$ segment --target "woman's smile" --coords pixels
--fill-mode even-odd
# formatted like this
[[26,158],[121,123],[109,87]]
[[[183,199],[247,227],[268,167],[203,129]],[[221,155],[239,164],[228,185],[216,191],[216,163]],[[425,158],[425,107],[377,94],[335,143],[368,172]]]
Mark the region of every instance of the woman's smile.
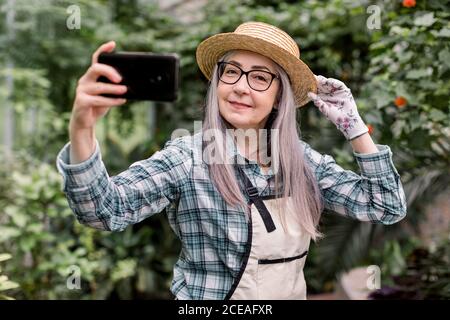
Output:
[[243,109],[249,109],[254,108],[249,105],[237,102],[238,101],[228,101],[229,103],[233,108],[242,110]]

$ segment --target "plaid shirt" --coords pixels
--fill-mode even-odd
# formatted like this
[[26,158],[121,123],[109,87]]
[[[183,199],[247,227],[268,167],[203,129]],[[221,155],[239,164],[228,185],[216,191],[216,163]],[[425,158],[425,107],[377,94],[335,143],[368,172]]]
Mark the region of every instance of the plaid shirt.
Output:
[[[182,249],[178,260],[175,265],[171,291],[179,299],[224,299],[229,291],[242,266],[247,249],[248,225],[245,211],[232,207],[226,203],[211,181],[206,164],[196,158],[201,150],[201,133],[192,136],[182,137],[168,141],[162,149],[149,158],[132,164],[127,170],[114,177],[109,176],[102,160],[98,141],[94,153],[90,158],[80,164],[70,164],[70,142],[58,153],[57,168],[64,178],[62,190],[66,195],[69,204],[80,223],[102,230],[121,231],[131,224],[137,223],[165,209],[170,225],[182,243]],[[392,161],[392,154],[388,146],[377,145],[379,152],[371,154],[354,154],[361,171],[360,175],[337,165],[332,157],[318,153],[300,139],[298,144],[304,151],[306,162],[314,172],[323,196],[325,208],[355,219],[377,223],[392,224],[402,219],[406,214],[405,197],[399,175]],[[226,150],[239,164],[262,196],[271,194],[275,190],[272,170],[264,175],[257,163],[244,159],[234,147]]]

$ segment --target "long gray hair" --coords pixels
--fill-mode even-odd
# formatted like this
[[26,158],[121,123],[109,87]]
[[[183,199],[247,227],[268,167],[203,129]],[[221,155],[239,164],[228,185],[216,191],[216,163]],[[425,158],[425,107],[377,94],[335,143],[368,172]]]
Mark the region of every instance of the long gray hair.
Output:
[[[288,195],[292,197],[294,210],[297,214],[295,217],[302,227],[311,237],[315,241],[323,236],[318,230],[318,226],[323,206],[319,188],[313,173],[310,168],[306,165],[302,148],[300,148],[299,135],[300,130],[296,120],[296,107],[293,93],[288,76],[283,69],[276,63],[276,72],[280,75],[281,83],[277,97],[278,112],[273,113],[274,117],[268,124],[272,127],[267,129],[274,129],[278,134],[276,139],[269,138],[270,150],[277,142],[278,152],[271,153],[272,163],[279,163],[279,169],[275,171],[275,186],[280,186],[283,201],[275,201],[279,212],[287,212],[281,208],[286,208]],[[210,176],[217,189],[229,205],[248,207],[236,177],[236,172],[232,165],[224,161],[220,163],[208,164]],[[222,148],[217,144],[225,140],[226,131],[230,126],[220,114],[217,91],[218,81],[218,69],[217,64],[213,71],[207,94],[204,118],[202,130],[211,130],[222,137],[216,137],[212,143],[216,144],[216,151]],[[229,51],[218,61],[227,61],[235,51]],[[286,228],[285,216],[281,215],[282,225]]]

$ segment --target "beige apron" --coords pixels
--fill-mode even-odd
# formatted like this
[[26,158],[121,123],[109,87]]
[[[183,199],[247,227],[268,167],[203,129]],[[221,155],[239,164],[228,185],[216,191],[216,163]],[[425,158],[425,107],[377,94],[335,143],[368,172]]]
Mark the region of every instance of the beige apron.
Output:
[[[293,209],[291,196],[288,200],[288,205],[286,211],[278,212],[275,205],[276,199],[268,197],[260,197],[269,212],[276,230],[269,232],[260,213],[253,202],[251,206],[249,236],[251,244],[249,256],[233,286],[228,295],[232,300],[239,299],[251,300],[264,299],[306,299],[306,285],[303,272],[306,257],[310,242],[310,235],[303,231],[298,222],[294,217],[295,213]],[[286,214],[286,222],[287,230],[284,229],[281,220],[281,214]]]

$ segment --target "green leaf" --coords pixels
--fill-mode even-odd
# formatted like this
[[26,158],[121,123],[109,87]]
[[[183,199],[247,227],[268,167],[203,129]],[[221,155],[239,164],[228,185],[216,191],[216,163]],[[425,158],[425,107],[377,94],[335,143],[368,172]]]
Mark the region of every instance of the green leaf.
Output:
[[428,76],[432,75],[433,71],[434,70],[430,67],[426,68],[413,70],[407,72],[406,77],[408,79],[417,79]]
[[409,61],[413,58],[415,53],[411,51],[406,51],[408,52],[403,52],[397,55],[398,56],[398,60],[400,63],[404,63]]
[[445,65],[450,66],[450,51],[446,48],[440,51],[438,56],[440,61],[445,64]]
[[437,20],[435,19],[434,18],[434,14],[432,11],[431,13],[427,13],[423,15],[416,18],[415,17],[414,24],[417,26],[430,26]]
[[384,91],[380,91],[375,95],[376,105],[378,109],[379,109],[391,103],[392,99],[390,95]]
[[24,238],[20,239],[19,244],[21,250],[26,252],[29,251],[35,247],[36,243],[36,238],[32,237],[26,237],[28,238]]
[[447,28],[446,27],[442,28],[437,34],[434,35],[441,37],[450,37],[450,28]]
[[409,101],[411,101],[411,98],[409,90],[408,91],[407,86],[404,82],[400,82],[396,85],[395,90],[396,96],[400,96],[404,97]]
[[7,253],[2,253],[4,254],[0,254],[0,262],[3,261],[4,261],[8,260],[12,258],[12,255]]
[[438,122],[442,121],[446,119],[447,119],[447,115],[441,111],[437,109],[433,109],[430,113],[430,117],[433,121]]
[[407,28],[403,28],[397,25],[395,25],[390,29],[389,34],[393,36],[395,35],[399,35],[405,37],[407,37],[409,34],[411,30]]
[[409,120],[409,122],[410,130],[412,131],[416,129],[421,127],[421,121],[418,115],[416,114],[411,114],[408,120]]
[[28,218],[27,214],[23,213],[16,212],[15,214],[11,216],[12,219],[17,226],[17,227],[22,228],[26,225],[29,219]]
[[134,259],[129,258],[131,259],[127,259],[119,261],[118,262],[113,270],[112,269],[111,279],[115,282],[119,280],[127,278],[132,276],[135,275],[136,271],[137,261]]
[[17,283],[7,280],[2,279],[2,276],[0,276],[0,291],[4,291],[17,288],[19,285]]
[[388,262],[387,263],[392,274],[396,275],[401,273],[404,269],[406,265],[406,263],[403,257],[400,246],[399,246],[398,242],[393,242],[391,248],[389,248],[391,251],[390,258]]
[[406,128],[406,121],[404,120],[397,120],[392,126],[391,128],[392,132],[397,139],[401,134],[404,128]]
[[21,234],[20,230],[18,228],[14,227],[0,226],[0,243],[11,238],[14,238],[20,236]]

